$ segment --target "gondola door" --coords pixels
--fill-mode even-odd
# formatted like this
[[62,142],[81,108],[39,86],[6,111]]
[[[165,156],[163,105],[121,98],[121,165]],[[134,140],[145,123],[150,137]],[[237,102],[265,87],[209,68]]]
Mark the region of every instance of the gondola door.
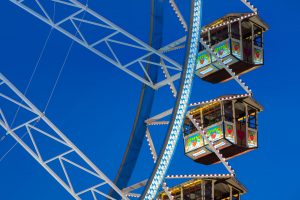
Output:
[[242,34],[243,53],[243,60],[248,63],[252,63],[252,51],[253,47],[252,44],[252,26],[253,26],[251,22],[247,21],[243,21],[241,24]]
[[246,107],[244,103],[242,102],[237,101],[234,105],[235,113],[236,134],[237,136],[237,145],[245,147],[246,145],[246,139],[247,141],[246,134],[247,129],[246,120]]

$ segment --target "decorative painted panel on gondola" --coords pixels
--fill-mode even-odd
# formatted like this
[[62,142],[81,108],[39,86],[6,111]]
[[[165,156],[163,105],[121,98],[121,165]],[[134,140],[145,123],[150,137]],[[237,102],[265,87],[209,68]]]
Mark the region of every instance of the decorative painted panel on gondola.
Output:
[[191,135],[187,137],[186,136],[185,143],[185,152],[187,153],[199,148],[203,146],[204,144],[202,136],[198,133]]
[[232,55],[239,59],[242,59],[241,49],[241,45],[240,41],[232,38],[231,41],[231,45]]
[[204,67],[210,64],[211,62],[211,58],[210,54],[206,51],[205,50],[203,51],[202,52],[198,54],[197,60],[197,64],[196,69],[199,69]]
[[223,138],[223,133],[221,125],[215,125],[209,128],[204,132],[206,132],[206,136],[209,140],[209,141],[213,142],[218,140],[222,138]]
[[234,128],[233,123],[225,122],[225,135],[226,139],[232,143],[235,143],[235,133],[234,135],[235,131]]
[[[229,40],[224,40],[226,41],[223,41],[214,46],[213,45],[214,53],[217,55],[221,58],[223,58],[229,55],[230,55],[230,53]],[[212,59],[214,63],[216,60],[214,56],[213,57]]]
[[248,134],[248,146],[249,148],[253,148],[257,147],[257,130],[251,129],[249,127]]
[[263,64],[263,49],[259,47],[254,47],[254,51],[253,62],[256,64]]

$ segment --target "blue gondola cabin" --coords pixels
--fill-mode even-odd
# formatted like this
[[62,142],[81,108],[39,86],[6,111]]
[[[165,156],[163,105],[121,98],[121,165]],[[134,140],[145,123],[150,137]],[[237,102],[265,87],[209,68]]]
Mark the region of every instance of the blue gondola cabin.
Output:
[[[210,102],[202,104],[197,107],[190,110],[190,113],[197,121],[203,129],[206,137],[209,141],[213,142],[214,147],[219,150],[223,157],[228,159],[237,156],[255,149],[258,147],[258,113],[262,111],[262,106],[249,96],[238,95],[236,96],[224,96]],[[183,129],[185,148],[185,154],[196,162],[208,165],[211,164],[218,163],[219,159],[209,146],[208,144],[190,120],[186,118]]]
[[[213,49],[215,54],[217,54],[222,58],[223,62],[229,66],[237,75],[240,74],[246,73],[264,64],[263,33],[268,30],[268,25],[264,22],[256,15],[245,13],[241,14],[229,14],[204,27],[201,36]],[[214,56],[207,52],[205,48],[200,44],[196,67],[196,75],[208,82],[215,83],[223,82],[231,79],[230,75],[217,61]],[[221,25],[225,23],[226,25]],[[232,23],[227,24],[228,22]]]

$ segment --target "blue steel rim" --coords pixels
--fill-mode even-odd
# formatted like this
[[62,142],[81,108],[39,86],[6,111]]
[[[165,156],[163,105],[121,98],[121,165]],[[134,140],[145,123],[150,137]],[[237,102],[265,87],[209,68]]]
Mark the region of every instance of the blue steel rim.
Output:
[[[144,139],[147,126],[146,127],[145,121],[150,115],[155,94],[155,90],[144,84],[143,84],[139,102],[137,111],[135,119],[130,136],[123,158],[114,181],[118,188],[123,188],[127,187],[130,178],[134,170],[141,148]],[[160,49],[162,47],[163,27],[163,0],[151,0],[151,9],[149,43],[149,45],[156,49]],[[158,70],[157,66],[151,67],[147,64],[146,69],[151,79],[151,80],[157,81]],[[159,62],[160,57],[153,56],[148,59],[152,62]],[[120,196],[113,190],[110,191],[110,196],[117,199]]]
[[186,52],[184,69],[181,78],[180,88],[174,109],[173,110],[172,119],[170,124],[168,128],[168,133],[165,140],[164,144],[151,176],[145,188],[141,199],[150,200],[154,199],[157,195],[159,189],[163,181],[175,150],[178,142],[182,126],[183,125],[191,93],[192,85],[196,64],[196,59],[198,51],[198,47],[200,39],[201,20],[202,8],[202,0],[191,0],[191,9],[190,24],[192,24],[189,29]]

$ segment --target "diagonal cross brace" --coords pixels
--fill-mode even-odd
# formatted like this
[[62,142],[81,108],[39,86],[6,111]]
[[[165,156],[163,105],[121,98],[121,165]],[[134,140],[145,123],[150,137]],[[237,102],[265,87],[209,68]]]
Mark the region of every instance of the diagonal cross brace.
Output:
[[[0,126],[10,135],[54,178],[76,199],[81,200],[80,195],[95,191],[99,194],[106,197],[108,195],[104,195],[100,192],[98,192],[98,188],[103,185],[108,185],[120,195],[124,199],[128,199],[118,187],[82,152],[68,138],[32,103],[7,79],[0,73],[0,83],[1,81],[0,89],[6,85],[18,98],[21,103],[15,103],[18,101],[11,98],[2,98],[7,96],[0,91],[0,98],[4,99],[8,102],[18,106],[22,104],[32,112],[35,116],[30,120],[15,127],[10,127],[9,123],[3,110],[5,103],[0,105]],[[64,162],[68,162],[68,164],[79,169],[86,173],[95,177],[99,180],[99,184],[87,188],[82,192],[76,192],[73,187],[72,182],[69,178],[68,172],[64,165]],[[34,138],[32,133],[32,129],[54,141],[58,142],[68,148],[68,150],[45,161],[40,153],[38,146],[43,144],[38,144]],[[56,160],[59,161],[63,170],[65,177],[58,175],[52,167],[48,164]],[[14,131],[21,130],[25,130],[29,135],[34,148],[31,148],[28,143]],[[76,155],[82,161],[91,169],[88,169],[77,162],[69,159],[65,157],[70,154]],[[51,135],[41,128],[34,127],[41,121],[46,124],[56,136]],[[67,183],[62,179],[66,177]],[[35,122],[35,126],[31,124]]]
[[[43,15],[26,4],[29,0],[20,1],[16,0],[9,0],[13,3],[31,14],[68,37],[86,48],[98,56],[112,64],[136,79],[154,89],[167,85],[179,79],[179,77],[166,78],[158,83],[148,79],[149,76],[148,72],[143,70],[139,72],[135,72],[135,68],[141,67],[139,63],[147,62],[150,56],[157,56],[168,64],[167,68],[180,72],[182,69],[181,65],[172,59],[163,54],[162,51],[154,49],[149,45],[139,39],[113,23],[85,5],[76,0],[48,0],[48,2],[54,2],[63,6],[66,8],[78,9],[77,11],[61,20],[59,22],[55,22],[47,17],[49,14],[46,15],[47,10],[43,8]],[[82,27],[76,26],[75,21],[103,28],[113,32],[105,37],[100,37],[94,42],[88,42],[88,35],[82,31]],[[112,43],[128,48],[128,52],[134,49],[140,50],[144,52],[142,56],[132,59],[126,63],[122,63],[120,57],[122,56],[116,52],[117,48],[112,47]],[[69,29],[63,26],[67,22],[71,23],[77,31],[76,34],[72,33]],[[109,49],[110,54],[109,54],[99,47],[100,43],[106,45]],[[92,17],[94,20],[84,19],[78,16],[84,12],[86,17]],[[152,67],[160,67],[163,65],[159,62],[149,65]],[[126,42],[116,38],[117,35],[125,38],[131,42]],[[39,2],[40,9],[43,5]]]

